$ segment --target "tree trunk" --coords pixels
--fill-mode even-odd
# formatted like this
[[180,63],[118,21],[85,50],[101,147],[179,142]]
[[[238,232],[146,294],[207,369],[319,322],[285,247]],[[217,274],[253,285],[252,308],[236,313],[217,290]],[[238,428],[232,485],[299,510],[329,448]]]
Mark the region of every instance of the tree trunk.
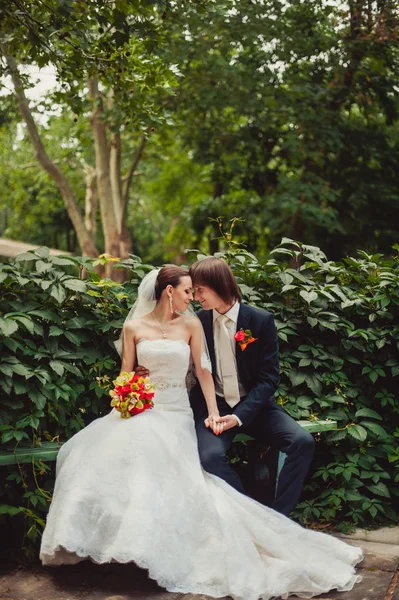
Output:
[[97,187],[104,238],[105,246],[105,252],[116,257],[119,255],[119,247],[117,225],[112,196],[112,190],[110,172],[110,154],[108,144],[106,126],[103,117],[103,100],[99,92],[97,79],[93,78],[89,80],[89,92],[94,105],[91,120],[95,146],[96,165]]
[[136,152],[133,158],[126,180],[123,193],[123,200],[121,208],[121,223],[125,222],[127,215],[127,209],[129,197],[129,194],[134,175],[138,165],[143,155],[146,143],[146,139],[144,135],[142,135]]
[[83,166],[85,174],[86,189],[85,200],[85,225],[86,229],[91,235],[93,240],[96,240],[97,224],[97,212],[98,204],[96,178],[96,170],[85,162]]
[[65,176],[57,167],[47,154],[31,112],[18,71],[15,59],[9,55],[3,46],[0,47],[10,70],[13,83],[21,114],[26,124],[29,135],[33,146],[35,150],[38,162],[56,184],[62,195],[65,207],[75,230],[82,253],[87,256],[94,257],[98,255],[93,239],[85,228],[84,221],[73,192]]

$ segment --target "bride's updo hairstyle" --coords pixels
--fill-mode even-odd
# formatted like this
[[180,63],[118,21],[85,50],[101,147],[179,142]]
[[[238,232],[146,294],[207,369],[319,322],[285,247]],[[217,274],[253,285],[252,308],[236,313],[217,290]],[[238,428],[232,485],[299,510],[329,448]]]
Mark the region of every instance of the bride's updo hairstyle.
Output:
[[188,271],[180,267],[173,265],[166,265],[160,269],[157,278],[155,286],[155,298],[157,302],[159,300],[164,289],[169,285],[170,285],[174,288],[178,286],[182,278],[190,276]]
[[227,305],[235,300],[241,301],[241,292],[230,267],[223,259],[215,257],[207,257],[191,265],[189,273],[194,287],[202,285],[211,288]]

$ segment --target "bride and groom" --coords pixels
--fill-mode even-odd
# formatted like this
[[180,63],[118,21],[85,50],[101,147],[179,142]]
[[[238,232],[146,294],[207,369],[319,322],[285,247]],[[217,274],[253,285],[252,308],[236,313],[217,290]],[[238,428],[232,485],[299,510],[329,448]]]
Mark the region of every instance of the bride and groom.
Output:
[[[333,589],[349,590],[359,578],[352,567],[362,559],[362,552],[328,535],[304,529],[286,517],[298,499],[313,452],[313,441],[272,399],[278,377],[277,340],[272,314],[241,304],[240,291],[228,266],[223,260],[210,257],[193,265],[189,274],[179,267],[167,266],[146,276],[139,288],[138,300],[123,329],[122,371],[132,371],[136,362],[147,368],[156,387],[154,408],[126,421],[115,410],[94,422],[74,436],[61,448],[57,462],[57,476],[54,494],[42,540],[41,558],[44,565],[71,564],[88,558],[96,562],[133,562],[149,571],[149,575],[169,591],[248,600],[267,599],[295,594],[308,598]],[[279,479],[274,509],[263,506],[245,496],[240,480],[228,464],[226,453],[238,428],[244,428],[286,452],[287,459]],[[183,314],[193,298],[192,287],[203,308],[198,318]],[[191,403],[185,381],[192,361],[199,384],[191,391]],[[243,352],[236,339],[241,329],[250,341]]]

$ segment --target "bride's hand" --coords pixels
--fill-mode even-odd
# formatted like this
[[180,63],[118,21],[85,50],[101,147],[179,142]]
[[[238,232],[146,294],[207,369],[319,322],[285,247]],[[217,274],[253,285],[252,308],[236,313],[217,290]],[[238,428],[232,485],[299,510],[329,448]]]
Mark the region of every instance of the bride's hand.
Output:
[[236,418],[231,415],[224,415],[222,418],[218,415],[213,415],[208,417],[205,421],[206,426],[211,428],[216,435],[220,435],[222,433],[237,426],[238,423]]
[[223,431],[223,427],[221,423],[219,421],[220,417],[218,413],[208,415],[204,422],[206,427],[211,429],[215,435],[219,435]]

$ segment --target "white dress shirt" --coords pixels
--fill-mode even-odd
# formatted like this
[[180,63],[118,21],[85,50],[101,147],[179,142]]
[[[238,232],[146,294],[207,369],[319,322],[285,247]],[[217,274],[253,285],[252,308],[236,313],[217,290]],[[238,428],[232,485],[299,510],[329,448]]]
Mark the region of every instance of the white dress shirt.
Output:
[[[246,396],[246,391],[239,379],[236,360],[237,342],[234,338],[234,336],[237,330],[237,324],[240,307],[240,304],[237,300],[234,305],[224,315],[229,319],[226,324],[230,334],[232,348],[236,366],[238,386],[240,397]],[[222,397],[224,396],[223,389],[223,381],[221,375],[221,368],[219,355],[218,336],[218,330],[214,325],[220,314],[216,309],[213,309],[213,327],[216,363],[215,386],[216,394]],[[240,427],[242,423],[238,416],[234,415]]]

